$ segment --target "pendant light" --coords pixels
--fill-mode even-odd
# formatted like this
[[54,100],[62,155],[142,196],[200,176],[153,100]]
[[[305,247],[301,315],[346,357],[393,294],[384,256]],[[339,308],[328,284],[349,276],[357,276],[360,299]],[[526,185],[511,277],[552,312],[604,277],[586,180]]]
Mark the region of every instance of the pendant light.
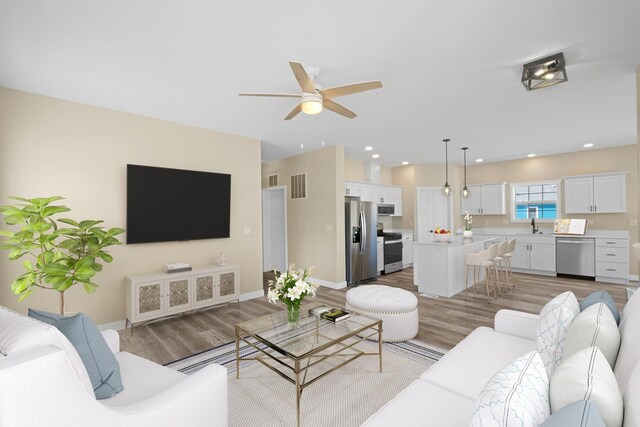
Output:
[[466,166],[467,168],[466,161],[466,152],[468,149],[468,147],[464,147],[462,148],[461,148],[464,154],[464,185],[462,191],[462,197],[465,198],[469,196],[469,191],[467,186],[466,177]]
[[449,196],[450,194],[450,187],[448,181],[448,143],[451,139],[442,139],[445,144],[445,169],[446,179],[442,191],[445,196]]

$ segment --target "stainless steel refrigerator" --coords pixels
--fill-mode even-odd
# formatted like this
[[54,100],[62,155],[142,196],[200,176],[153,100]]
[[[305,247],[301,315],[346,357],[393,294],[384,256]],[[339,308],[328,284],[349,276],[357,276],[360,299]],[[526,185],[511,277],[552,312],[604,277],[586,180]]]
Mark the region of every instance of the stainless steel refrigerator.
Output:
[[371,202],[362,202],[356,198],[345,198],[345,209],[346,275],[347,286],[353,286],[366,281],[374,279],[377,275],[377,208],[375,203]]

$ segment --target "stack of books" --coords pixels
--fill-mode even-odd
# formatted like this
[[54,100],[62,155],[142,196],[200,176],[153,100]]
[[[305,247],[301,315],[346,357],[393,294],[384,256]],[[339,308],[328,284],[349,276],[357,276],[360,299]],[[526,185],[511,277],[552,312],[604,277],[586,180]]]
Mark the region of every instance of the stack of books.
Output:
[[350,317],[350,313],[344,310],[339,308],[335,308],[323,305],[310,309],[309,312],[311,314],[333,322],[337,322],[345,320]]

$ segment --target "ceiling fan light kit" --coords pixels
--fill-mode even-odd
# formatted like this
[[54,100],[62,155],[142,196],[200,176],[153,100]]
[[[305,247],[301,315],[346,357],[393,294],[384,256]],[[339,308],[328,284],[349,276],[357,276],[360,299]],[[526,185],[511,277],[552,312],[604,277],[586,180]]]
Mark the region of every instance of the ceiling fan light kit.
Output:
[[313,115],[317,114],[321,112],[323,108],[322,97],[317,94],[304,93],[301,98],[301,106],[302,112],[309,115]]
[[311,115],[318,114],[325,108],[350,119],[357,117],[357,114],[332,100],[341,96],[354,94],[380,88],[382,87],[381,81],[373,81],[351,84],[323,89],[313,81],[320,74],[320,69],[315,66],[303,66],[300,62],[289,61],[293,74],[302,90],[302,94],[260,93],[242,93],[238,95],[243,96],[278,97],[287,97],[300,98],[300,102],[293,108],[285,118],[285,120],[290,120],[301,112]]
[[547,87],[560,83],[568,81],[565,58],[562,52],[524,64],[521,81],[528,92],[530,91]]

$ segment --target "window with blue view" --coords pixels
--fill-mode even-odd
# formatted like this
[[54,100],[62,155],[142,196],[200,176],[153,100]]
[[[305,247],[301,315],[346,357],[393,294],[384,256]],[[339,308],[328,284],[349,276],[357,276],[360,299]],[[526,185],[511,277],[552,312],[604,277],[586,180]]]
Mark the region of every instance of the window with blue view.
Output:
[[538,183],[536,184],[521,184],[516,186],[514,190],[513,197],[514,214],[513,219],[518,220],[527,220],[533,218],[547,220],[555,220],[558,216],[558,183]]

